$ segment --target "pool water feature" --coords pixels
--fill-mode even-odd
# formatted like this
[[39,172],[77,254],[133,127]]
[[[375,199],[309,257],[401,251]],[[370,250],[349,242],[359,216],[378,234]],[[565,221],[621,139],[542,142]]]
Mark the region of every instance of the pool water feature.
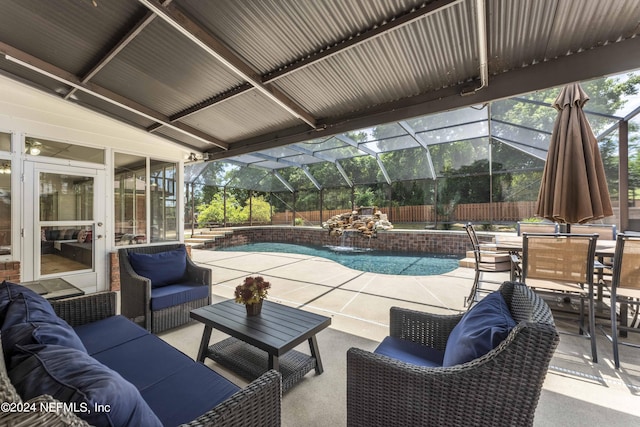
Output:
[[326,258],[355,270],[383,274],[419,276],[445,274],[457,268],[460,257],[453,255],[382,251],[366,249],[361,249],[338,247],[318,247],[284,243],[265,242],[261,243],[254,243],[218,249],[219,251],[240,252],[259,252],[292,253]]

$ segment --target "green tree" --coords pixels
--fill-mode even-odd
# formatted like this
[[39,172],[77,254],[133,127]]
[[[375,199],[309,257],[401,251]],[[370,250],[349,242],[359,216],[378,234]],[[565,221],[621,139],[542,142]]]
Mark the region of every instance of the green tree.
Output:
[[362,187],[364,188],[357,189],[355,193],[355,205],[359,207],[364,206],[372,206],[376,205],[375,200],[376,199],[375,194],[372,188],[368,187]]
[[[554,102],[563,87],[559,87],[524,95],[520,97],[531,102],[518,102],[510,101],[492,103],[492,116],[502,121],[515,124],[510,129],[511,134],[509,139],[519,141],[529,141],[530,145],[542,144],[549,139],[558,114],[557,110],[548,106]],[[584,106],[585,111],[613,115],[625,105],[627,96],[637,94],[640,87],[640,74],[630,74],[623,78],[604,78],[582,83],[582,88],[591,98]],[[618,166],[619,162],[617,140],[609,137],[599,143],[611,195],[617,194],[618,180]],[[506,192],[511,195],[536,195],[532,200],[536,200],[537,192],[531,190],[539,187],[540,174],[536,173],[524,173],[512,181],[513,187]],[[543,163],[534,157],[522,153],[521,157],[510,154],[500,158],[507,170],[542,170]],[[612,119],[592,114],[587,114],[591,126],[596,136],[613,125]],[[636,139],[630,138],[630,153],[635,152]],[[630,134],[633,135],[636,130],[634,124],[630,122]],[[496,159],[500,153],[493,153]],[[540,130],[535,133],[530,129]]]
[[[221,223],[225,221],[224,213],[225,211],[224,206],[223,193],[216,193],[209,204],[203,204],[199,206],[198,224],[201,228],[208,222],[217,222]],[[237,201],[233,195],[227,195],[226,206],[227,222],[242,222],[239,218],[242,218],[242,206]]]
[[[320,196],[316,183],[322,188],[323,209],[350,209],[353,193],[355,205],[396,206],[433,203],[438,180],[438,201],[466,203],[496,201],[536,200],[545,158],[544,148],[548,142],[558,113],[551,105],[559,94],[561,86],[482,106],[439,113],[395,123],[382,124],[367,129],[349,132],[346,136],[360,145],[360,150],[336,137],[321,138],[303,143],[306,149],[333,161],[315,161],[306,165],[304,170],[293,166],[277,170],[295,189],[295,210],[314,210],[320,208]],[[246,189],[272,191],[281,191],[270,198],[276,212],[294,208],[294,194],[285,191],[269,171],[227,165],[202,173],[202,179],[226,187],[240,205],[245,206],[248,198]],[[584,89],[591,98],[584,107],[586,111],[612,115],[624,105],[626,97],[637,93],[640,86],[640,75],[631,74],[624,78],[604,78],[582,83]],[[611,137],[599,143],[612,195],[617,192],[618,149],[615,131]],[[635,155],[637,148],[637,124],[630,122],[630,183],[636,188],[635,171],[631,164],[640,161]],[[615,124],[615,119],[589,113],[588,118],[596,135]],[[207,203],[222,187],[202,190],[202,202]],[[390,186],[379,165],[383,165],[391,180]],[[348,179],[354,185],[354,189],[346,187]]]
[[246,222],[250,219],[255,222],[269,222],[271,219],[271,207],[268,201],[265,200],[264,196],[258,196],[252,198],[250,206],[248,202],[242,209],[241,212],[242,222]]

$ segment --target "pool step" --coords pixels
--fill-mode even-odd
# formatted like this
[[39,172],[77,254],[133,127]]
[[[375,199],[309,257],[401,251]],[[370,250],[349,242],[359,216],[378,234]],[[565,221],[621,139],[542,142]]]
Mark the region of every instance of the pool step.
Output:
[[[198,231],[190,237],[185,237],[185,243],[193,248],[198,249],[204,248],[207,242],[212,242],[220,238],[224,238],[229,235],[234,234],[232,229],[219,228],[210,231],[206,230]],[[185,231],[185,236],[191,235]]]
[[[491,264],[488,266],[484,266],[495,271],[509,271],[511,267],[511,260],[509,255],[499,254],[483,254],[483,261],[487,261]],[[459,266],[467,268],[475,268],[475,259],[473,251],[467,251],[466,257],[459,261]]]

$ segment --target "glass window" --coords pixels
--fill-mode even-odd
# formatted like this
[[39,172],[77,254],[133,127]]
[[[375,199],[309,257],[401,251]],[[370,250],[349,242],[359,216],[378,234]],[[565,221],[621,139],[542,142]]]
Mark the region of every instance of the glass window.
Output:
[[[11,254],[11,175],[12,169],[11,160],[0,158],[0,256]],[[11,148],[11,135],[6,133],[0,133],[0,151],[10,152]]]
[[25,137],[25,153],[34,156],[50,157],[59,159],[80,161],[100,164],[104,164],[105,158],[105,150],[101,149],[77,145],[65,142],[53,141],[39,138]]
[[41,251],[40,275],[60,274],[66,272],[84,270],[93,268],[93,239],[94,231],[93,227],[84,222],[94,220],[94,178],[90,176],[70,175],[41,172],[39,176],[39,211]]
[[151,242],[173,241],[178,240],[177,203],[177,165],[173,163],[151,160],[150,165],[150,200]]
[[146,242],[146,226],[147,222],[146,207],[146,157],[116,153],[114,159],[115,166],[114,177],[115,245],[141,244]]
[[11,255],[11,161],[0,158],[0,255]]
[[6,133],[0,133],[0,151],[4,151],[9,152],[11,151],[11,135]]
[[40,173],[40,221],[84,221],[93,219],[93,201],[94,181],[92,177],[88,177],[72,175],[65,175],[50,173]]
[[115,153],[114,158],[114,197],[115,243],[118,246],[178,240],[177,197],[177,163],[149,159],[149,169],[147,163],[148,158],[129,154]]

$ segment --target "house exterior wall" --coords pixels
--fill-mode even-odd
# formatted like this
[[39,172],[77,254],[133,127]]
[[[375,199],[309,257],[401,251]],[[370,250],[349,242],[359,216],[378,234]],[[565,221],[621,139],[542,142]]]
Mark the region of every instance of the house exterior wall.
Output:
[[72,166],[87,166],[82,163],[49,158],[37,158],[24,154],[24,141],[27,136],[105,149],[105,165],[92,165],[99,169],[103,168],[105,173],[104,188],[95,188],[95,192],[106,199],[105,231],[106,247],[103,264],[105,271],[101,273],[105,283],[97,283],[97,291],[109,289],[110,252],[114,251],[113,228],[113,152],[119,152],[147,156],[152,152],[154,159],[176,162],[178,166],[178,219],[179,241],[183,240],[183,219],[181,198],[183,194],[183,161],[191,151],[136,127],[127,125],[68,101],[33,88],[0,75],[0,132],[12,134],[12,146],[10,157],[12,167],[11,202],[12,254],[0,256],[0,277],[16,281],[30,279],[24,270],[24,259],[32,255],[25,252],[27,247],[22,236],[21,225],[27,215],[33,215],[31,197],[35,189],[23,187],[25,160]]

